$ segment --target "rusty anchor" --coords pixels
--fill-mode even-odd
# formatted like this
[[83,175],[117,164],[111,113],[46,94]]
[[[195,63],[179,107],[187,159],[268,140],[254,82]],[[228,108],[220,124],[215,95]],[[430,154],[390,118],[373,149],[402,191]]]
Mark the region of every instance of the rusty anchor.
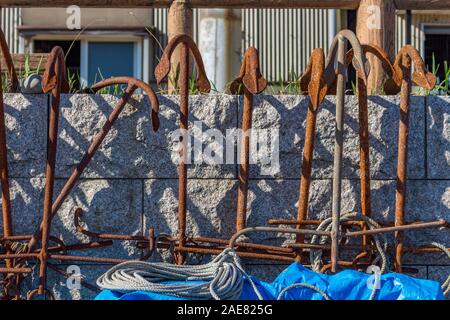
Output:
[[236,231],[240,231],[246,227],[247,209],[248,182],[249,174],[250,146],[250,141],[252,124],[253,99],[255,94],[263,93],[267,85],[267,81],[263,77],[260,71],[259,62],[259,55],[256,48],[250,47],[245,52],[243,62],[241,66],[239,77],[231,83],[230,90],[232,94],[240,94],[243,87],[244,99],[244,103],[242,123],[242,138],[239,173],[239,187],[237,200]]
[[[155,76],[158,84],[167,77],[171,69],[171,65],[170,60],[174,50],[178,45],[181,45],[180,75],[178,80],[180,100],[180,130],[185,133],[188,129],[188,123],[189,103],[188,99],[189,79],[189,51],[193,55],[197,68],[197,73],[196,86],[201,93],[208,93],[211,88],[204,69],[204,65],[199,51],[194,41],[187,35],[182,34],[173,37],[169,42],[163,53],[160,61],[155,70]],[[179,169],[178,170],[179,179],[178,192],[178,235],[179,247],[184,247],[186,243],[186,232],[187,190],[187,167],[186,163],[187,137],[183,137],[181,143]],[[183,264],[185,261],[185,252],[176,252],[175,259],[177,264]]]

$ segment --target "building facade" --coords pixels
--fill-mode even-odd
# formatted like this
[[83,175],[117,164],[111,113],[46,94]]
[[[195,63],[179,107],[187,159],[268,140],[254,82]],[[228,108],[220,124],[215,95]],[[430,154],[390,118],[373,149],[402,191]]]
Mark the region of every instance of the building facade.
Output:
[[[117,75],[125,75],[134,76],[150,83],[154,82],[152,72],[167,41],[167,9],[137,9],[81,8],[81,29],[69,30],[66,23],[71,13],[64,8],[1,8],[1,25],[13,53],[32,53],[47,52],[55,45],[60,45],[68,53],[67,64],[72,73],[77,73],[84,84],[89,84],[99,79]],[[238,64],[246,47],[255,46],[259,50],[263,75],[272,83],[286,82],[296,77],[305,69],[310,54],[315,47],[328,48],[330,40],[336,31],[351,25],[349,12],[341,10],[299,9],[253,9],[233,10],[232,28],[216,19],[217,25],[208,23],[216,14],[205,13],[205,9],[194,9],[194,39],[198,43],[204,59],[208,74],[213,83],[217,82],[220,90],[224,85],[220,77],[224,64],[235,75],[239,69]],[[441,79],[444,75],[443,63],[450,57],[450,10],[442,11],[412,11],[411,42],[425,58],[427,64],[431,64],[434,55],[436,63],[440,65],[438,73]],[[398,12],[396,20],[396,49],[406,43],[405,12]],[[221,43],[230,39],[221,39],[221,30],[232,30],[232,45],[228,45],[228,52],[220,51]],[[227,54],[226,63],[221,60]],[[225,75],[230,80],[231,75]],[[210,55],[211,47],[214,52]],[[222,65],[222,69],[216,69]]]

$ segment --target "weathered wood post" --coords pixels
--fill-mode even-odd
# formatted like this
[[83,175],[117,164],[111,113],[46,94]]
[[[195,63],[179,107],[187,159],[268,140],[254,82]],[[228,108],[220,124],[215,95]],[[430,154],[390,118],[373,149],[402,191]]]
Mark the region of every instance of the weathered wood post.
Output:
[[[357,11],[357,23],[356,30],[357,36],[362,44],[367,44],[376,45],[384,49],[392,60],[395,54],[395,5],[393,0],[361,0],[360,4]],[[380,60],[371,54],[367,57],[371,67],[371,71],[368,78],[367,85],[368,95],[381,94],[382,83],[385,76]]]
[[[168,36],[169,40],[175,36],[179,34],[186,34],[192,37],[193,25],[193,11],[189,0],[174,0],[169,9],[168,16]],[[176,84],[175,78],[182,58],[182,52],[185,45],[184,44],[175,49],[171,59],[171,63],[174,67],[169,75],[168,82],[168,87],[169,93],[174,93]],[[189,76],[191,71],[189,69]]]

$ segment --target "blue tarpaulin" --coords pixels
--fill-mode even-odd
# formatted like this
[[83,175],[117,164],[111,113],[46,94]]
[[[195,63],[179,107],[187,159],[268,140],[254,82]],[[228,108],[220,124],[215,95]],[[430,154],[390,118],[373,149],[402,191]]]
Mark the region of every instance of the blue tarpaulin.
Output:
[[[373,290],[374,275],[351,270],[346,270],[333,275],[322,274],[314,272],[298,263],[293,263],[282,272],[278,276],[272,283],[263,282],[256,278],[252,277],[254,283],[265,300],[276,300],[283,289],[292,284],[301,283],[312,285],[327,294],[331,300],[368,300]],[[419,279],[402,274],[394,273],[380,275],[380,282],[374,300],[445,300],[443,292],[439,283],[434,281]],[[137,291],[125,293],[104,290],[94,299],[99,300],[179,300],[179,298],[145,291]],[[306,287],[296,287],[283,294],[282,300],[322,300],[325,298],[319,293]],[[258,298],[248,279],[244,279],[244,285],[240,300],[257,300]],[[199,281],[189,281],[193,284]]]

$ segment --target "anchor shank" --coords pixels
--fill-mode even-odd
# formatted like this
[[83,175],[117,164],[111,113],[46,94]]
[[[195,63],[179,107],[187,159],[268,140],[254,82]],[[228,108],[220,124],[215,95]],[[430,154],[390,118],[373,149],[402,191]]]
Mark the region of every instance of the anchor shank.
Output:
[[343,37],[339,37],[338,47],[337,68],[337,85],[336,108],[336,115],[335,119],[336,123],[335,142],[334,158],[333,177],[332,215],[332,228],[331,235],[332,241],[331,254],[332,272],[336,272],[338,259],[338,249],[339,229],[341,205],[341,191],[342,173],[341,175],[342,165],[343,139],[344,109],[346,76],[345,65],[346,44]]

